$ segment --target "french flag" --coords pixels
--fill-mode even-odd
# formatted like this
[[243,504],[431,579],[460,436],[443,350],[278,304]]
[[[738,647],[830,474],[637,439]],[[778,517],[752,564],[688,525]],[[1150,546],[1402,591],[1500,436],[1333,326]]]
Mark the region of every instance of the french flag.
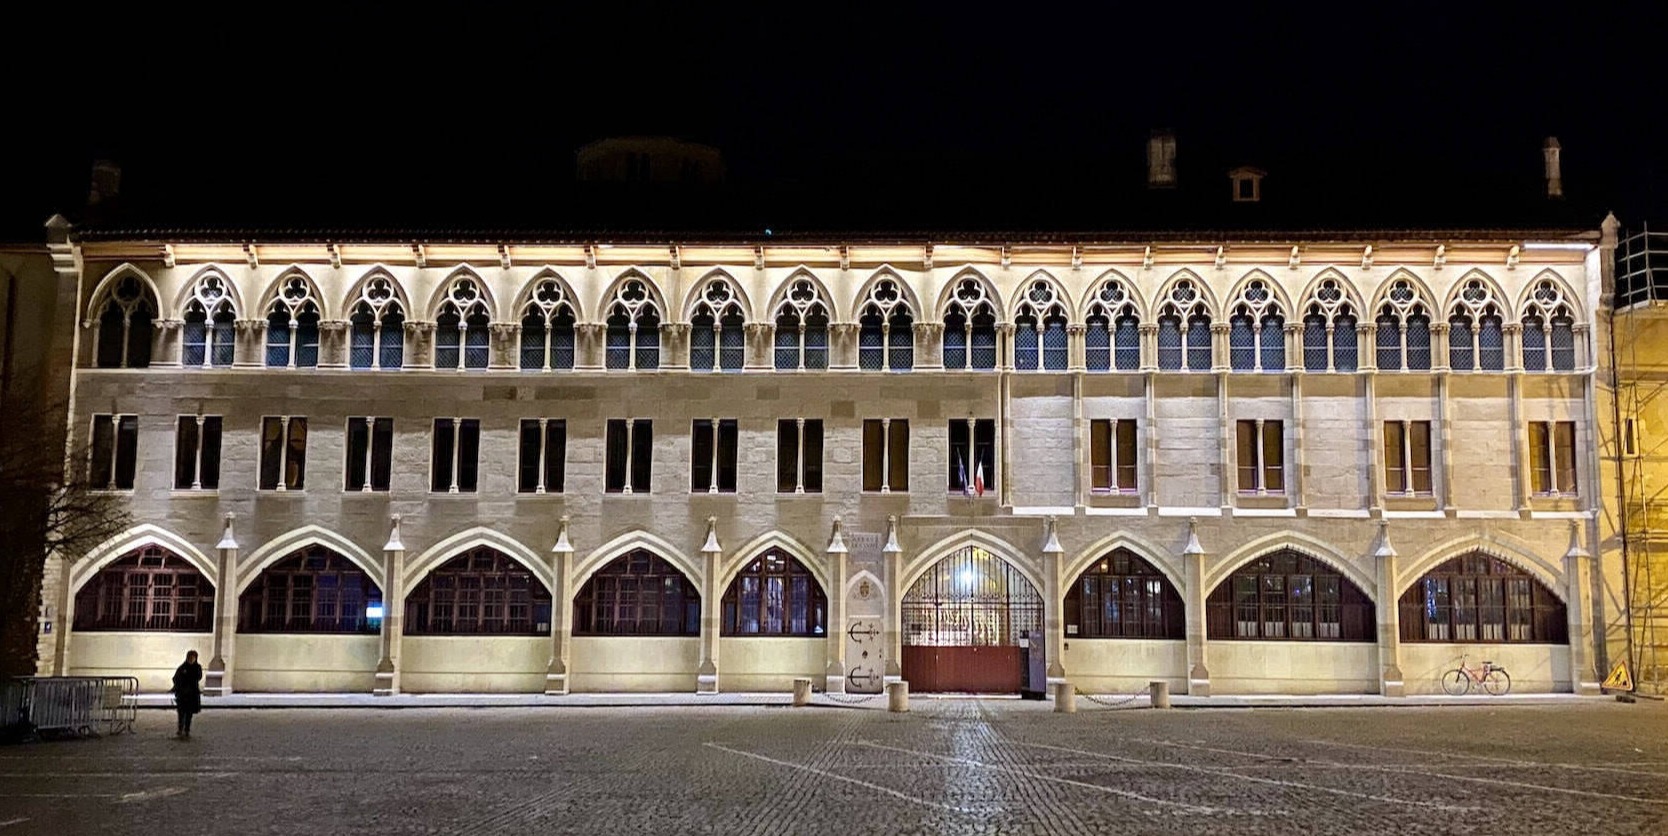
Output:
[[974,484],[973,488],[977,495],[982,497],[985,491],[985,481],[983,473],[984,466],[982,461],[975,465]]

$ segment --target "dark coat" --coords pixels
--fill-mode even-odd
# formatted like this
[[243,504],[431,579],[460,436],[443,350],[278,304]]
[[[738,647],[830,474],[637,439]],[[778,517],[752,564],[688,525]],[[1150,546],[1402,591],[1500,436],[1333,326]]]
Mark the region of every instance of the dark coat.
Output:
[[200,682],[203,676],[201,664],[192,662],[181,663],[173,675],[171,693],[174,695],[177,709],[195,714],[201,711],[201,697]]

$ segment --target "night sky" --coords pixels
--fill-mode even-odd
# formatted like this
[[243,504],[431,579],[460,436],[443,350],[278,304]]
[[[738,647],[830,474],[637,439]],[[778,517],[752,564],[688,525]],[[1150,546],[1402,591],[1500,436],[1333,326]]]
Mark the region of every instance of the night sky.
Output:
[[40,240],[39,224],[53,211],[80,212],[92,158],[106,156],[122,165],[124,220],[134,224],[389,225],[586,224],[572,179],[574,149],[604,135],[663,134],[714,144],[725,153],[732,193],[757,194],[747,219],[792,222],[795,201],[838,205],[843,228],[862,228],[870,217],[931,228],[940,214],[979,221],[976,203],[991,206],[993,223],[1027,219],[1090,230],[1107,224],[1103,209],[1144,176],[1144,140],[1155,126],[1177,131],[1183,182],[1222,182],[1229,166],[1252,163],[1269,171],[1268,190],[1329,189],[1332,202],[1484,208],[1540,188],[1542,138],[1561,138],[1568,203],[1579,212],[1668,224],[1668,17],[1661,2],[1631,6],[1514,4],[1487,12],[1402,2],[1368,13],[1349,3],[1282,13],[1245,5],[1228,12],[1163,3],[1086,13],[1036,5],[861,8],[799,3],[720,17],[698,4],[613,4],[603,13],[564,10],[492,15],[476,5],[441,15],[405,6],[383,17],[158,18],[156,9],[93,14],[62,31],[13,32],[7,143],[0,153],[0,232],[7,240]]

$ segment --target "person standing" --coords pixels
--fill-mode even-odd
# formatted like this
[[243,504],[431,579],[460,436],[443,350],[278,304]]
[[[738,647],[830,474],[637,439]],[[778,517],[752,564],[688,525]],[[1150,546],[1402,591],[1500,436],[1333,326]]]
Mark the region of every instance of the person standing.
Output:
[[198,662],[198,653],[194,650],[187,653],[184,661],[176,670],[173,676],[171,692],[174,696],[178,718],[177,739],[189,739],[191,729],[192,717],[201,710],[201,697],[200,682],[203,675],[201,666]]

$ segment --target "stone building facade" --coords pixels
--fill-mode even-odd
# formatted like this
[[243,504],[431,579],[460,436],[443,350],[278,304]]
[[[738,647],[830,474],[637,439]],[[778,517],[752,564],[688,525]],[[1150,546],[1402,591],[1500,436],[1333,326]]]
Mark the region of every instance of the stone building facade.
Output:
[[130,500],[136,527],[90,553],[53,557],[39,667],[46,673],[138,672],[157,688],[187,648],[200,650],[220,691],[774,691],[805,675],[832,691],[870,691],[899,676],[931,689],[1035,689],[1025,664],[1091,692],[1125,691],[1159,678],[1188,693],[1431,693],[1463,654],[1506,665],[1518,691],[1589,690],[1606,658],[1607,578],[1598,568],[1597,352],[1605,251],[1598,230],[1503,232],[772,238],[532,236],[517,240],[129,233],[55,234],[60,297],[74,314],[71,428],[95,450],[85,463]]

